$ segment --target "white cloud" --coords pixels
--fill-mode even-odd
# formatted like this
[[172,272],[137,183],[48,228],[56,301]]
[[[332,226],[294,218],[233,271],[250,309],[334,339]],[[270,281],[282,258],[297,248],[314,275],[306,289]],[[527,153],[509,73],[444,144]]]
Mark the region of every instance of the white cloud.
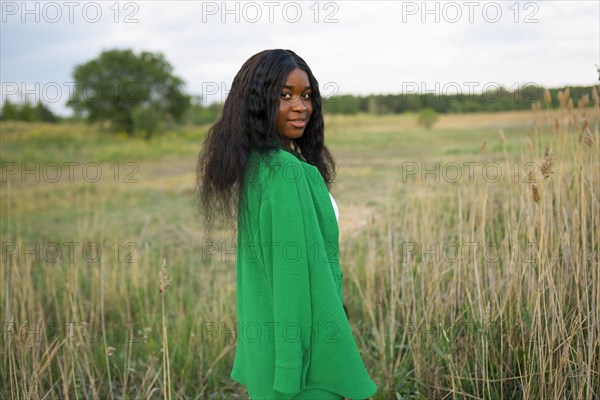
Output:
[[[219,2],[179,1],[142,1],[133,3],[138,7],[125,9],[125,2],[119,2],[119,22],[114,22],[115,14],[114,3],[102,3],[102,17],[98,23],[87,23],[80,12],[74,14],[74,24],[66,20],[67,14],[57,23],[35,22],[32,15],[25,15],[27,22],[21,23],[21,15],[4,12],[7,3],[22,4],[18,2],[3,2],[0,49],[3,92],[5,82],[70,82],[74,66],[97,56],[103,50],[113,48],[129,48],[163,53],[178,75],[186,81],[186,90],[197,95],[209,81],[228,87],[244,61],[256,52],[268,48],[287,48],[295,51],[309,63],[321,85],[334,81],[341,93],[398,93],[406,82],[416,82],[431,90],[437,84],[479,82],[481,86],[491,81],[510,86],[515,83],[533,81],[548,86],[593,84],[598,77],[593,64],[600,64],[599,1],[479,2],[473,13],[474,23],[468,22],[468,2],[425,2],[428,10],[437,10],[440,21],[435,23],[435,13],[424,14],[423,2],[362,1],[314,2],[277,2],[273,22],[269,22],[267,2],[228,2],[226,7],[231,11],[237,4],[240,21],[235,23],[236,13],[226,13]],[[446,20],[455,16],[451,3],[462,12],[461,19],[456,24]],[[244,19],[255,17],[256,4],[262,12],[260,21],[253,24]],[[502,9],[502,16],[498,22],[491,23],[496,4]],[[299,22],[290,23],[296,6],[302,11]],[[138,22],[127,24],[122,21],[131,11]],[[55,103],[51,108],[63,114],[71,111]],[[326,15],[337,19],[338,23],[324,23]],[[523,20],[528,15],[539,22],[526,24]],[[519,21],[515,24],[515,2],[519,9]],[[206,13],[216,8],[216,14]],[[487,6],[487,16],[481,11]]]

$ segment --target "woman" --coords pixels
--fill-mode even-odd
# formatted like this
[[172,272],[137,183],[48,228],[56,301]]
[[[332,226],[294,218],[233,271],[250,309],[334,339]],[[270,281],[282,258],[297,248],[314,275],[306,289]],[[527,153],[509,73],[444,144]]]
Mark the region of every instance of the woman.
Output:
[[338,230],[336,205],[329,191],[336,165],[324,142],[324,127],[318,83],[305,61],[289,49],[264,50],[247,60],[235,77],[218,121],[210,129],[198,159],[197,170],[201,209],[211,231],[213,216],[223,211],[230,222],[237,219],[237,287],[238,339],[234,364],[230,376],[245,386],[252,400],[322,400],[363,399],[372,396],[377,388],[368,375],[353,337],[342,300],[342,274],[338,258]]

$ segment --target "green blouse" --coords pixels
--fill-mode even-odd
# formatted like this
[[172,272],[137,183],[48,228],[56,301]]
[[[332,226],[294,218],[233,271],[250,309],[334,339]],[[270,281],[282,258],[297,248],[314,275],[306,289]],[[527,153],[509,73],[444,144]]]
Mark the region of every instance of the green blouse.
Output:
[[245,386],[253,400],[288,400],[304,388],[322,388],[351,399],[366,399],[378,390],[366,371],[342,304],[342,274],[338,257],[338,225],[327,187],[317,168],[307,162],[296,152],[279,149],[262,158],[255,149],[250,155],[248,169],[241,194],[238,219],[237,258],[237,297],[238,327],[235,360],[230,376]]

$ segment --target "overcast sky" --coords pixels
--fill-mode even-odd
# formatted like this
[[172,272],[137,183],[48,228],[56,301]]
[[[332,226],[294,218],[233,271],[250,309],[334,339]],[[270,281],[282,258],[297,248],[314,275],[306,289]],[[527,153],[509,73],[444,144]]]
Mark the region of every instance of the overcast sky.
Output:
[[264,49],[281,48],[293,50],[307,62],[318,80],[323,95],[387,93],[434,91],[438,93],[479,92],[483,89],[503,85],[511,89],[529,82],[550,87],[599,83],[595,64],[600,64],[600,1],[329,1],[306,1],[207,2],[187,1],[84,2],[76,1],[39,2],[1,1],[0,66],[2,97],[20,101],[24,90],[31,100],[43,99],[54,112],[63,115],[72,113],[64,104],[72,87],[74,66],[95,58],[104,50],[116,48],[162,52],[174,68],[174,73],[185,81],[185,90],[192,95],[204,95],[206,102],[223,101],[237,71],[250,56]]

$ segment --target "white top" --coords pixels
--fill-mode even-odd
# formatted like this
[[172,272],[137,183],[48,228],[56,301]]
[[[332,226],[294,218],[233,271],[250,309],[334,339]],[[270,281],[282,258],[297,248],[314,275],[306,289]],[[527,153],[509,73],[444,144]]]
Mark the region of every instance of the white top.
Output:
[[335,200],[331,194],[332,193],[329,193],[333,207],[335,212],[337,222],[338,220],[339,222],[339,214],[338,207]]

